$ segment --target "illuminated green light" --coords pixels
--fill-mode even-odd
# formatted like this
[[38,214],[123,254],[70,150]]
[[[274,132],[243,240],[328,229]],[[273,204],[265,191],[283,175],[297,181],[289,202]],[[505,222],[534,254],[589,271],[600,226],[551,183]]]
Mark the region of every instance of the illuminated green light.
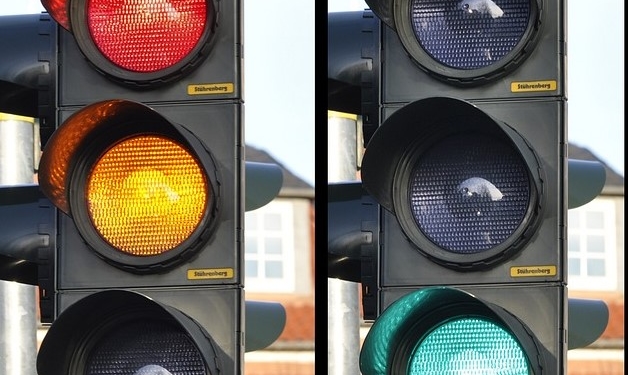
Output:
[[410,292],[397,299],[382,312],[369,331],[363,343],[360,353],[360,371],[364,375],[538,375],[552,373],[544,372],[539,349],[540,345],[521,321],[500,306],[484,301],[469,293],[455,288],[441,287],[429,287]]
[[460,317],[443,323],[428,334],[416,346],[408,363],[408,374],[435,375],[529,375],[530,371],[526,356],[516,339],[507,331],[487,319],[475,317]]

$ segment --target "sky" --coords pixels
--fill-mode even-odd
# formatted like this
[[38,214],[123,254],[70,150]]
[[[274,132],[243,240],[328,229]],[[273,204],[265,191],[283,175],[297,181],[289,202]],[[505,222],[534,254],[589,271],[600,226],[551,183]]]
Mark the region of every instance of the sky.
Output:
[[[244,56],[245,142],[264,151],[301,179],[314,187],[314,0],[266,0],[264,1],[246,1],[244,8]],[[39,0],[1,0],[0,15],[39,13],[44,10]],[[286,17],[288,13],[298,17]]]
[[[604,9],[603,15],[591,13],[590,2],[584,1],[568,1],[567,70],[567,91],[568,141],[575,145],[586,148],[620,175],[624,176],[624,4],[624,0],[595,0],[596,9]],[[328,12],[363,10],[368,7],[363,0],[328,0]]]

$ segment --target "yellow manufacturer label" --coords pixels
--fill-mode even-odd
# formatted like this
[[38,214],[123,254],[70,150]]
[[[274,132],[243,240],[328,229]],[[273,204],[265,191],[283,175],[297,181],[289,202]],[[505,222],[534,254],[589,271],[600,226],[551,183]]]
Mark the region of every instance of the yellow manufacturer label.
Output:
[[515,93],[518,92],[527,92],[550,91],[555,91],[557,88],[557,82],[554,80],[547,80],[545,81],[537,81],[515,82],[511,82],[511,92]]
[[557,271],[556,266],[550,265],[544,265],[542,266],[533,266],[511,267],[510,270],[510,277],[538,277],[555,276]]
[[200,84],[188,85],[187,91],[188,95],[205,95],[226,94],[234,92],[234,83],[213,83],[211,84]]
[[234,277],[234,272],[232,268],[212,268],[210,269],[191,269],[187,271],[187,278],[190,280],[195,280],[218,279],[228,279]]

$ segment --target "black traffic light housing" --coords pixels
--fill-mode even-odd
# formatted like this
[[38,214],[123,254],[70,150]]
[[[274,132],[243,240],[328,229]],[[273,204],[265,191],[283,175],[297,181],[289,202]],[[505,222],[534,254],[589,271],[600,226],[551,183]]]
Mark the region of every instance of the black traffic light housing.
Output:
[[[125,92],[125,88],[146,91],[139,101],[170,100],[190,100],[190,96],[201,99],[210,93],[213,98],[241,98],[242,25],[241,2],[221,2],[214,0],[196,0],[172,3],[143,3],[87,2],[83,0],[42,0],[42,4],[61,27],[59,43],[62,50],[60,78],[78,86],[61,87],[59,94],[61,102],[89,104],[103,97],[116,97]],[[113,86],[106,84],[98,90],[88,90],[103,82],[97,76],[119,83]],[[75,70],[63,70],[64,61],[70,61]],[[79,60],[91,68],[76,70]],[[213,56],[211,67],[203,66],[209,55]],[[170,89],[153,90],[160,86],[170,86]]]
[[[227,2],[219,8],[217,2],[194,1],[195,6],[203,8],[211,21],[192,57],[163,73],[133,74],[96,66],[80,50],[72,32],[83,27],[76,11],[85,8],[85,1],[45,2],[61,27],[47,14],[4,17],[0,23],[1,45],[15,57],[0,64],[0,110],[37,118],[45,151],[39,172],[40,185],[0,188],[0,221],[7,223],[0,232],[0,275],[2,279],[38,285],[42,323],[53,323],[38,356],[39,374],[64,374],[118,366],[122,355],[126,371],[153,372],[197,369],[197,373],[242,373],[244,352],[262,349],[274,342],[285,326],[286,312],[279,303],[243,300],[243,213],[267,204],[280,192],[282,173],[277,165],[245,162],[242,119],[242,57],[241,2]],[[165,247],[152,246],[165,237],[157,232],[167,226],[170,238],[180,227],[189,229]],[[183,345],[195,363],[179,364],[180,355],[171,355],[173,345]],[[139,240],[159,250],[162,254],[132,255]],[[149,3],[141,14],[145,22],[164,5]],[[192,198],[187,210],[170,211],[168,207]],[[136,229],[133,220],[144,218],[151,224]],[[146,351],[145,347],[156,340],[164,344]],[[182,215],[189,218],[176,226],[164,224],[178,222]],[[169,8],[166,18],[180,18]],[[165,205],[152,205],[158,195]],[[77,18],[71,26],[69,14]]]
[[[39,173],[41,189],[66,214],[60,219],[68,222],[62,228],[62,236],[71,249],[80,249],[85,240],[94,251],[65,250],[59,262],[59,282],[68,289],[97,287],[106,281],[111,287],[165,285],[198,285],[201,278],[191,277],[185,272],[164,273],[196,256],[198,267],[188,266],[192,270],[212,262],[230,270],[228,277],[207,278],[201,283],[222,284],[241,283],[240,275],[234,272],[238,267],[238,255],[227,243],[235,241],[237,211],[241,201],[230,192],[243,188],[233,179],[242,177],[240,173],[225,164],[219,164],[203,142],[183,126],[169,121],[159,112],[139,103],[125,100],[108,100],[85,107],[67,119],[54,135],[44,150]],[[179,110],[182,119],[200,121],[201,116],[208,116],[218,123],[230,124],[233,119],[224,117],[224,106],[188,106]],[[196,212],[172,211],[167,220],[142,219],[142,215],[160,216],[169,208],[157,206],[160,195],[168,203],[184,205]],[[230,153],[236,161],[235,151],[222,146],[235,142],[235,130],[212,137],[218,141],[212,149]],[[114,278],[110,267],[97,267],[103,259],[122,271]],[[191,183],[187,190],[178,191],[166,184]],[[210,238],[222,245],[212,247],[212,251],[203,251]],[[145,206],[141,199],[155,198],[155,203]],[[118,213],[121,217],[111,224],[109,217]],[[160,235],[173,236],[166,245]],[[151,232],[151,226],[171,233]],[[192,191],[202,192],[202,197],[196,198]],[[84,268],[76,270],[76,264],[86,264]],[[124,189],[138,189],[134,194]],[[121,226],[118,234],[115,225]],[[181,229],[186,233],[176,234]]]
[[[451,319],[464,319],[460,330],[469,329],[467,335],[484,334],[469,327],[464,317],[478,314],[492,324],[496,324],[491,311],[500,311],[499,319],[510,319],[522,326],[514,332],[517,342],[524,348],[525,368],[532,373],[559,373],[566,348],[564,344],[566,326],[564,306],[568,297],[564,286],[566,245],[564,241],[565,215],[559,208],[566,210],[563,175],[567,158],[560,153],[563,142],[563,105],[560,101],[510,102],[489,102],[476,105],[453,98],[431,97],[412,102],[392,113],[373,135],[365,152],[362,169],[363,186],[382,206],[379,257],[378,310],[381,314],[375,324],[386,326],[387,308],[414,289],[427,291],[436,286],[447,286],[458,292],[470,293],[480,307],[498,305],[498,309],[463,310],[464,300],[457,302],[449,309],[457,313]],[[442,308],[432,305],[404,316],[410,321],[443,312]],[[409,355],[398,363],[389,358],[392,374],[419,359]],[[361,358],[371,358],[371,344],[379,339],[367,339]],[[424,344],[428,336],[405,337],[399,339]],[[493,351],[491,347],[476,347],[482,356]],[[490,368],[494,370],[503,365],[490,361]],[[522,345],[523,338],[529,339],[530,345]],[[430,332],[429,325],[422,332]]]
[[[107,290],[102,292],[87,295],[67,308],[51,327],[46,336],[38,357],[38,369],[40,373],[53,374],[115,372],[139,374],[188,372],[202,374],[218,373],[227,366],[222,362],[226,356],[203,327],[207,323],[198,312],[191,316],[189,306],[176,307],[176,302],[181,300],[181,296],[155,294],[153,299],[144,294],[121,290]],[[216,303],[212,299],[204,301],[210,308],[205,313],[215,313],[221,310],[210,307]],[[202,294],[188,292],[190,298],[199,298]],[[185,290],[176,293],[186,294]]]
[[[54,269],[51,256],[56,245],[56,227],[55,223],[56,211],[53,205],[43,197],[37,185],[29,185],[27,186],[6,186],[0,187],[0,220],[3,224],[0,233],[0,280],[4,280],[33,285],[38,285],[43,289],[53,289]],[[52,310],[51,306],[42,306],[42,310]]]
[[[562,102],[533,102],[483,103],[477,106],[457,99],[433,97],[411,103],[396,111],[380,127],[368,146],[363,159],[362,178],[364,186],[385,210],[383,219],[387,228],[399,227],[400,231],[392,229],[386,237],[386,248],[395,249],[411,242],[416,250],[412,252],[393,250],[385,256],[383,282],[392,285],[432,285],[440,283],[474,284],[488,282],[518,282],[509,270],[516,273],[516,267],[543,266],[548,273],[533,275],[544,281],[559,281],[562,277],[561,234],[565,216],[547,212],[549,208],[558,206],[565,197],[561,191],[563,184],[561,177],[566,161],[558,153],[562,130],[547,121],[548,117],[562,124]],[[430,258],[430,262],[413,261],[415,252]],[[549,146],[538,152],[530,145],[545,144]],[[539,124],[543,124],[545,132],[539,132]],[[434,267],[432,261],[444,267]]]
[[[453,2],[449,1],[371,0],[366,2],[371,9],[363,12],[330,13],[329,52],[333,56],[328,65],[330,93],[328,109],[345,110],[357,107],[354,94],[361,93],[360,113],[362,117],[365,145],[386,116],[382,112],[386,106],[394,108],[419,99],[435,96],[452,97],[473,102],[496,99],[512,99],[554,97],[564,97],[566,92],[565,68],[566,46],[565,4],[561,1],[517,0],[498,2],[503,12],[501,16],[493,18],[488,10],[470,12],[462,7],[467,3],[479,7],[484,4],[496,4],[491,0]],[[492,54],[486,51],[498,51]]]
[[0,35],[7,35],[2,40],[0,47],[10,53],[11,58],[3,59],[0,63],[0,112],[30,117],[39,119],[40,137],[43,145],[55,129],[55,105],[56,97],[55,80],[57,64],[55,51],[56,39],[56,29],[54,21],[46,14],[36,14],[3,16],[0,25]]
[[[43,193],[59,208],[55,290],[47,295],[54,300],[54,320],[37,359],[41,375],[106,370],[125,365],[124,371],[183,371],[239,373],[243,371],[244,335],[243,245],[244,181],[243,99],[242,90],[242,2],[219,2],[211,0],[161,4],[152,2],[123,4],[69,0],[65,3],[41,1],[57,23],[57,129],[45,146],[38,176]],[[193,360],[180,365],[178,355],[168,355],[173,345],[182,345]],[[145,341],[163,340],[163,345],[146,352],[143,348]],[[61,358],[57,352],[60,341],[72,343]],[[130,354],[124,365],[111,358]]]
[[[330,228],[329,246],[335,258],[353,258],[352,273],[329,266],[332,277],[360,276],[364,317],[375,321],[362,347],[360,367],[364,374],[403,373],[455,373],[464,369],[484,373],[501,372],[545,374],[565,374],[567,343],[567,180],[568,172],[566,105],[566,3],[537,0],[471,1],[369,0],[370,11],[329,14],[329,110],[351,110],[362,116],[365,151],[361,167],[363,193],[353,188],[354,194],[343,200],[340,187],[330,185],[330,218],[342,215],[340,202],[354,207],[357,217],[349,224],[336,220]],[[368,210],[357,213],[371,196],[379,205],[379,219],[374,226]],[[336,244],[339,236],[363,238],[343,251]],[[513,344],[508,358],[521,364],[518,368],[495,353]],[[603,186],[603,180],[585,200],[593,199]],[[359,105],[345,95],[359,94]],[[482,346],[483,340],[500,344]],[[368,243],[369,233],[376,244]]]
[[[565,19],[566,9],[563,1],[526,0],[492,1],[461,1],[456,3],[448,1],[378,0],[368,0],[368,4],[375,15],[381,20],[381,43],[387,47],[381,50],[383,66],[386,72],[382,90],[384,101],[409,101],[431,96],[454,96],[464,99],[477,99],[559,96],[565,93],[564,70],[565,62],[566,30]],[[501,9],[501,14],[494,16],[491,12],[492,6]]]
[[511,313],[513,305],[503,305],[509,298],[505,290],[462,289],[446,287],[431,287],[397,293],[394,300],[371,328],[362,348],[360,359],[360,368],[363,373],[433,373],[454,374],[460,371],[483,373],[498,372],[516,374],[539,374],[555,366],[547,362],[548,350],[554,349],[550,344],[557,345],[551,331],[545,331],[541,328],[556,316],[544,310],[548,293],[547,287],[537,285],[519,290],[520,304],[535,310],[534,317],[522,317]]

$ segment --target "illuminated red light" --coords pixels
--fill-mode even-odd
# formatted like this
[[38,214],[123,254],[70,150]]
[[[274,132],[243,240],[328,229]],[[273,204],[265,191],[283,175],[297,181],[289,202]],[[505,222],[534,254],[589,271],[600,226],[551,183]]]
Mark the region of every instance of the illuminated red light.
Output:
[[113,63],[128,71],[139,72],[153,72],[168,68],[178,63],[188,55],[199,42],[206,27],[209,4],[204,0],[92,0],[87,3],[86,12],[88,29],[94,43],[103,55]]
[[64,28],[68,30],[72,29],[70,26],[69,13],[69,7],[68,0],[41,0],[42,5],[53,18]]

